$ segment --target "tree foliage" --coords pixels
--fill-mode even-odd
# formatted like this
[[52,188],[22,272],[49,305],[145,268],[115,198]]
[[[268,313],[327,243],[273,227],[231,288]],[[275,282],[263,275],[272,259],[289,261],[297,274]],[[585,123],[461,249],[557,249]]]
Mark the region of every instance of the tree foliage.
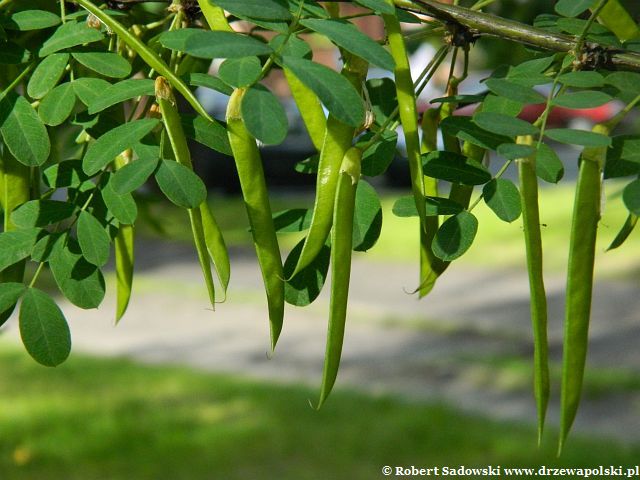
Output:
[[[640,100],[640,29],[619,0],[564,1],[537,17],[532,26],[481,12],[490,0],[463,7],[430,0],[364,0],[318,3],[314,0],[175,0],[171,5],[130,0],[57,2],[2,0],[0,4],[0,135],[0,201],[5,219],[0,237],[0,321],[5,322],[18,303],[21,339],[32,358],[53,367],[67,359],[71,344],[69,328],[53,297],[36,287],[42,269],[49,268],[62,295],[81,308],[98,308],[105,295],[104,267],[114,251],[117,280],[117,320],[124,315],[131,293],[135,260],[133,241],[142,184],[154,180],[168,200],[186,210],[212,305],[220,298],[212,274],[218,274],[218,289],[227,290],[230,260],[201,179],[194,173],[187,138],[235,158],[266,291],[273,349],[283,326],[284,302],[303,307],[316,300],[331,267],[332,279],[326,358],[319,404],[324,403],[337,377],[347,312],[351,252],[374,248],[382,226],[382,212],[376,191],[362,176],[382,176],[394,158],[400,124],[409,162],[412,192],[395,203],[394,215],[419,218],[420,249],[416,253],[420,297],[429,293],[442,273],[472,245],[479,223],[472,210],[482,201],[504,222],[522,221],[531,289],[535,384],[540,433],[543,427],[550,389],[547,359],[546,313],[538,207],[538,181],[559,183],[564,168],[553,147],[559,142],[580,148],[568,271],[562,387],[561,447],[577,412],[587,350],[595,246],[603,179],[628,178],[621,200],[630,214],[611,248],[619,247],[632,231],[640,214],[639,164],[636,134],[617,135],[616,128]],[[318,178],[314,210],[295,208],[272,215],[257,143],[280,144],[290,128],[283,105],[264,80],[282,70],[319,156],[295,167]],[[484,80],[482,93],[459,95],[475,45],[487,34],[528,47],[526,61],[496,70]],[[548,127],[553,108],[590,109],[613,101],[625,105],[617,115],[589,130]],[[411,37],[436,39],[443,46],[421,72],[409,72],[405,26],[412,25]],[[225,118],[214,118],[197,102],[195,87],[212,89],[231,98]],[[341,72],[313,60],[309,34],[324,37],[341,54]],[[380,16],[387,30],[385,39],[365,36],[341,4],[360,6],[358,17]],[[415,98],[440,70],[449,73],[445,89],[419,116]],[[276,232],[307,231],[307,237],[282,261]],[[62,158],[53,146],[61,131],[76,140],[64,146]],[[534,122],[521,118],[522,110],[538,104],[542,113]],[[371,67],[387,71],[388,79],[366,80]],[[178,114],[177,95],[190,104],[193,114]],[[511,167],[519,170],[519,185],[501,177]],[[490,152],[502,165],[495,175],[486,167]],[[473,116],[456,116],[459,106],[476,105]],[[216,72],[209,69],[212,59],[225,59]]]

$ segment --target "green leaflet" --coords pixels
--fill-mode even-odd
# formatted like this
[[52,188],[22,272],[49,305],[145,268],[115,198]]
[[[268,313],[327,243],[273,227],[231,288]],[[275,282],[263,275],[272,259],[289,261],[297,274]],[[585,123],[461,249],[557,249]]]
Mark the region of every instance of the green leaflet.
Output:
[[488,150],[496,150],[501,144],[508,143],[513,143],[510,137],[489,132],[481,128],[468,117],[456,116],[450,116],[443,119],[440,124],[443,134],[454,136],[461,140]]
[[353,218],[353,236],[352,243],[354,251],[358,251],[365,252],[374,246],[380,235],[382,227],[382,207],[378,196],[373,186],[364,180],[360,180],[357,185],[355,200],[355,206]]
[[381,125],[388,121],[390,115],[394,114],[395,109],[398,107],[396,85],[392,79],[388,78],[374,78],[366,81],[366,86],[371,104],[372,113],[374,114],[376,124]]
[[169,200],[176,205],[189,209],[196,209],[206,198],[206,188],[198,176],[194,173],[192,169],[185,166],[172,160],[162,160],[155,174],[155,177],[159,187]]
[[195,86],[208,88],[217,91],[226,95],[230,95],[233,91],[233,88],[228,85],[224,82],[218,78],[208,74],[202,73],[192,73],[185,75],[185,79],[190,85]]
[[105,266],[109,258],[111,240],[104,226],[92,215],[86,211],[82,211],[78,217],[77,226],[77,238],[84,257],[88,262],[99,267]]
[[559,82],[566,86],[584,88],[595,88],[603,86],[605,80],[602,74],[594,71],[574,71],[563,74],[558,77]]
[[284,141],[288,132],[288,122],[285,110],[272,92],[262,85],[254,85],[246,91],[241,104],[241,112],[243,120],[248,131],[257,139],[268,145],[277,145]]
[[54,200],[32,200],[23,204],[14,211],[11,216],[11,220],[16,226],[26,228],[47,226],[59,222],[68,218],[72,215],[76,207],[71,203]]
[[39,363],[46,366],[54,367],[64,362],[70,353],[71,341],[69,328],[62,312],[53,299],[46,293],[35,288],[29,288],[24,295],[20,309],[19,323],[21,338],[24,345],[29,354]]
[[612,147],[607,150],[607,155],[605,164],[604,175],[605,179],[629,176],[640,174],[640,137],[633,135],[619,135],[612,138]]
[[317,0],[287,0],[289,4],[289,9],[292,14],[297,13],[302,7],[303,16],[308,17],[324,18],[328,18],[329,14],[325,8],[319,4]]
[[16,304],[27,288],[23,283],[3,281],[0,285],[0,327],[4,324],[9,317],[16,305]]
[[[463,207],[459,204],[445,197],[436,197],[428,196],[424,198],[425,202],[425,212],[427,216],[454,215],[462,211]],[[418,212],[413,197],[407,196],[398,199],[394,204],[392,211],[395,216],[402,217],[418,217]]]
[[[371,177],[382,175],[386,171],[393,161],[396,156],[396,148],[398,137],[396,132],[385,131],[379,140],[364,151],[362,162],[362,174]],[[370,132],[360,136],[356,145],[362,148],[372,138],[374,134]]]
[[316,32],[326,36],[337,45],[372,64],[376,65],[385,70],[390,71],[394,69],[395,63],[391,55],[379,44],[363,33],[354,25],[348,21],[333,19],[302,19],[300,24]]
[[100,269],[85,260],[80,247],[75,239],[66,234],[59,237],[54,246],[49,260],[49,264],[55,280],[60,290],[69,301],[80,308],[87,309],[97,308],[101,303],[105,294],[105,281]]
[[500,179],[493,179],[483,187],[483,198],[485,202],[501,220],[509,223],[515,221],[520,215],[522,211],[520,196],[519,192],[516,186],[509,180],[498,178]]
[[220,65],[218,74],[221,80],[227,84],[235,88],[242,87],[247,87],[259,80],[262,72],[262,66],[258,57],[250,56],[238,58],[231,58],[226,60]]
[[10,93],[0,101],[0,118],[3,119],[0,124],[0,130],[5,144],[13,156],[21,163],[30,167],[42,165],[49,156],[51,146],[47,130],[42,121],[28,101],[23,97]]
[[306,59],[289,56],[284,56],[281,63],[292,72],[299,80],[313,91],[327,108],[336,118],[344,123],[353,127],[358,127],[364,122],[364,112],[363,103],[357,89],[345,78],[333,70],[327,67]]
[[213,3],[235,15],[248,16],[246,17],[268,20],[290,20],[292,16],[288,8],[286,0],[214,0]]
[[275,229],[278,233],[299,232],[309,229],[311,222],[311,210],[302,208],[298,208],[294,209],[290,209],[274,213],[273,216],[273,221]]
[[48,233],[44,231],[38,236],[38,240],[33,247],[31,254],[31,260],[35,262],[48,262],[53,252],[53,248],[60,237],[65,234],[61,233]]
[[626,186],[623,192],[623,201],[626,207],[630,213],[637,216],[640,215],[640,179],[636,179],[630,183]]
[[83,159],[83,170],[88,176],[93,176],[110,163],[120,154],[127,149],[131,147],[154,129],[158,125],[158,120],[154,119],[142,119],[123,124],[111,130],[103,135],[90,145]]
[[605,104],[611,101],[612,97],[604,92],[598,91],[581,91],[577,92],[567,93],[558,96],[553,99],[552,104],[558,106],[569,108],[579,109],[594,108]]
[[112,85],[104,79],[86,77],[82,77],[74,80],[72,83],[76,95],[80,100],[80,101],[86,105],[90,105],[104,94],[104,92]]
[[180,119],[185,135],[199,143],[219,152],[229,156],[232,154],[226,129],[221,122],[212,122],[200,116],[181,114]]
[[111,185],[115,193],[122,195],[133,192],[142,186],[155,171],[160,161],[158,152],[158,156],[145,156],[131,162],[118,169],[111,179]]
[[504,114],[513,118],[519,115],[523,108],[523,104],[506,98],[497,96],[489,92],[484,98],[481,108],[482,112]]
[[238,33],[222,31],[209,31],[191,28],[185,28],[163,33],[160,38],[160,43],[167,48],[184,52],[195,57],[208,59],[221,58],[236,58],[250,56],[270,55],[273,49],[266,44],[252,37]]
[[558,183],[564,175],[564,167],[560,159],[554,150],[544,143],[543,143],[538,147],[535,164],[536,175],[543,180],[550,183]]
[[555,9],[557,13],[566,17],[575,17],[581,14],[588,9],[593,6],[595,0],[559,0],[555,6]]
[[466,185],[481,185],[486,183],[491,180],[491,173],[479,162],[456,153],[447,151],[434,151],[425,155],[423,159],[423,168],[425,175],[435,178]]
[[130,75],[131,71],[131,66],[125,58],[115,53],[109,52],[73,52],[72,57],[81,64],[97,73],[108,77],[117,78],[124,78]]
[[386,2],[385,0],[355,0],[355,2],[376,12],[384,14],[388,14],[393,15],[395,11],[394,7]]
[[496,134],[510,137],[514,137],[520,135],[534,135],[538,133],[538,128],[528,122],[509,115],[498,113],[482,111],[474,115],[473,121],[483,129]]
[[[507,75],[508,78],[514,81],[519,82],[527,78],[535,77],[537,75],[541,75],[555,62],[555,55],[550,55],[548,56],[534,59],[523,62],[517,65],[511,66]],[[553,80],[548,77],[549,82]]]
[[62,124],[71,114],[76,102],[76,98],[72,83],[68,82],[54,88],[46,94],[42,100],[38,109],[38,113],[43,122],[47,125],[52,126],[57,126]]
[[43,57],[59,51],[65,49],[88,43],[96,42],[103,39],[103,35],[100,31],[90,28],[84,23],[70,21],[61,25],[48,40],[45,41],[39,51],[39,56]]
[[100,92],[88,106],[88,111],[91,116],[105,109],[122,102],[133,98],[145,95],[154,95],[154,85],[153,80],[145,79],[129,79],[118,82],[112,85]]
[[[616,47],[621,45],[606,27],[597,22],[593,22],[589,27],[588,34],[586,38],[595,40],[604,45]],[[556,25],[563,32],[572,35],[580,35],[587,28],[588,22],[586,19],[574,18],[558,18]]]
[[596,132],[564,128],[559,128],[555,129],[549,129],[545,131],[545,135],[549,138],[558,142],[573,145],[578,145],[595,148],[600,147],[608,147],[611,143],[611,139],[609,136]]
[[616,236],[607,249],[607,251],[615,249],[619,247],[626,241],[629,236],[633,231],[638,221],[638,216],[633,214],[629,214],[625,222]]
[[49,56],[44,59],[38,64],[30,78],[27,87],[27,94],[32,98],[39,99],[45,96],[58,82],[62,77],[69,60],[69,53],[57,53]]
[[123,194],[119,194],[114,191],[112,184],[113,175],[111,176],[108,182],[103,187],[100,192],[103,200],[110,213],[122,224],[133,225],[137,216],[137,205],[131,194],[132,193]]
[[498,147],[497,153],[503,157],[509,160],[514,160],[530,156],[536,152],[535,148],[529,145],[522,145],[513,143],[511,144],[503,144]]
[[463,255],[471,246],[477,232],[478,222],[475,216],[465,210],[447,219],[440,227],[433,240],[432,249],[435,255],[442,260],[447,261],[452,261]]
[[620,91],[621,95],[629,95],[632,97],[640,94],[640,73],[636,72],[613,72],[605,78],[605,83],[614,87]]
[[57,15],[51,12],[43,10],[24,10],[11,14],[7,20],[3,19],[1,24],[5,29],[10,30],[28,31],[33,30],[39,30],[59,25],[60,23],[60,17]]
[[490,90],[496,95],[500,97],[504,97],[517,102],[525,104],[537,104],[545,102],[545,98],[540,94],[531,88],[527,87],[505,79],[493,78],[489,78],[485,83]]
[[26,258],[30,255],[37,240],[40,230],[35,228],[28,228],[10,231],[0,232],[0,272],[20,261]]
[[309,265],[292,277],[293,271],[298,262],[304,243],[305,239],[302,239],[291,251],[284,264],[284,273],[287,277],[291,277],[286,281],[285,288],[285,301],[290,304],[301,307],[309,305],[318,297],[325,283],[330,263],[331,248],[328,241]]
[[294,35],[289,36],[286,34],[278,34],[270,40],[269,44],[274,50],[279,52],[282,56],[291,56],[309,59],[312,59],[313,54],[311,48],[307,42]]

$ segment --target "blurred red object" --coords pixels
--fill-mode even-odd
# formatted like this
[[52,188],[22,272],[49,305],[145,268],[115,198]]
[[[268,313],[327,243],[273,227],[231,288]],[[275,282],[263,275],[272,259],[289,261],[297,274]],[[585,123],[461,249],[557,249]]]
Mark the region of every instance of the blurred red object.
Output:
[[[598,107],[585,109],[572,109],[561,107],[556,107],[551,110],[548,119],[548,126],[557,126],[566,125],[575,120],[583,119],[595,124],[603,122],[613,117],[619,109],[614,101]],[[529,122],[534,122],[542,113],[544,109],[544,104],[539,104],[535,105],[526,105],[518,117]]]
[[[594,124],[600,123],[613,117],[620,109],[619,104],[613,101],[598,107],[585,109],[573,109],[561,107],[554,107],[549,114],[547,125],[551,127],[565,126],[581,120]],[[530,122],[535,122],[543,112],[544,108],[544,104],[537,104],[533,105],[526,105],[517,117]],[[460,108],[455,111],[454,115],[469,116],[473,115],[478,105],[474,104]],[[426,108],[432,108],[435,106],[431,105]],[[422,111],[426,110],[423,107]]]

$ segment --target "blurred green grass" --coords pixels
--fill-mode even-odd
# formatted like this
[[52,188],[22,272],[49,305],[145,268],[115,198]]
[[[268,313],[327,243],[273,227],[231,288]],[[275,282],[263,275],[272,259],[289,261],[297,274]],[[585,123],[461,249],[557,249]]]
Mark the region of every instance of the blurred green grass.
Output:
[[317,393],[301,387],[268,383],[197,372],[179,367],[143,366],[119,359],[97,359],[75,355],[60,367],[48,370],[35,364],[24,352],[0,343],[0,361],[3,367],[0,377],[0,476],[3,480],[184,479],[364,479],[383,478],[379,471],[383,465],[424,466],[492,465],[513,466],[558,466],[635,465],[640,457],[640,446],[624,446],[605,439],[572,437],[561,460],[555,459],[555,435],[548,431],[541,450],[536,447],[536,434],[532,428],[464,414],[448,406],[411,403],[388,397],[375,397],[338,390],[320,413],[312,409],[306,401]]
[[[456,263],[463,265],[500,268],[526,268],[521,217],[511,224],[500,221],[484,203],[480,202],[473,212],[479,219],[479,229],[473,245]],[[625,244],[617,250],[605,252],[629,214],[621,200],[620,193],[624,184],[619,182],[607,182],[604,213],[599,228],[596,258],[596,274],[608,277],[637,277],[640,272],[640,236],[635,230]],[[565,272],[566,268],[575,183],[568,182],[555,186],[546,186],[540,189],[539,199],[541,215],[545,271],[554,273]],[[417,249],[417,222],[394,216],[391,211],[395,196],[383,193],[384,217],[383,233],[378,243],[371,251],[371,258],[377,260],[414,261]]]
[[[498,219],[484,203],[480,202],[473,212],[479,218],[479,229],[473,247],[455,263],[474,267],[525,268],[525,258],[521,218],[509,224]],[[621,193],[624,183],[608,181],[606,185],[605,208],[599,229],[596,260],[596,274],[604,277],[627,278],[640,276],[640,236],[637,231],[633,232],[625,244],[617,250],[605,252],[625,220],[628,213],[621,200]],[[569,238],[575,183],[566,182],[556,186],[544,185],[540,192],[540,204],[544,250],[544,264],[547,272],[558,273],[566,270]],[[396,199],[410,192],[379,189],[383,208],[383,229],[379,241],[365,256],[373,261],[417,262],[418,240],[416,219],[399,218],[393,215],[392,208]],[[227,197],[212,195],[211,204],[229,247],[251,247],[251,239],[241,197]],[[153,206],[152,215],[161,220],[168,236],[181,241],[190,241],[187,214],[178,208],[161,203]],[[303,193],[272,193],[271,203],[273,212],[290,208],[313,208],[313,192]],[[281,247],[286,253],[302,238],[302,234],[280,234]],[[145,235],[158,236],[147,224],[142,226],[141,231]]]

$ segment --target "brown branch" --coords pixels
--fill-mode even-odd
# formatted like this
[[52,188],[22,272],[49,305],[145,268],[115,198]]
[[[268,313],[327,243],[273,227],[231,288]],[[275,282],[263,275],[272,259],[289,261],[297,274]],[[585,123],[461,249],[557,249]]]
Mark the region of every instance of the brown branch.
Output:
[[[575,50],[578,41],[571,36],[549,32],[532,26],[486,13],[472,10],[467,8],[446,4],[433,0],[394,0],[397,7],[415,13],[426,14],[439,21],[461,25],[478,35],[492,36],[551,51],[568,52]],[[614,68],[629,70],[640,71],[640,54],[616,49],[589,42],[588,47],[592,50],[597,49],[603,51],[608,60],[607,65]]]

